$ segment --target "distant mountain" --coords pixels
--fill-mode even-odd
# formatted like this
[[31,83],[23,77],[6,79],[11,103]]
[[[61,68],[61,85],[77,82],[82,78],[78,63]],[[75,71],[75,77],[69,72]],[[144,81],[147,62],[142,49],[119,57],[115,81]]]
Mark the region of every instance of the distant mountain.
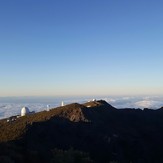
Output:
[[55,162],[60,163],[64,162],[71,163],[79,162],[80,163],[109,163],[113,162],[122,163],[154,163],[152,162],[163,163],[163,158],[162,154],[163,148],[163,113],[160,109],[156,110],[144,109],[146,110],[134,109],[116,109],[105,101],[102,100],[98,101],[94,100],[83,104],[74,103],[69,105],[52,109],[49,111],[45,111],[21,117],[7,123],[7,119],[0,120],[0,162],[25,162],[25,163],[29,162],[50,163]]

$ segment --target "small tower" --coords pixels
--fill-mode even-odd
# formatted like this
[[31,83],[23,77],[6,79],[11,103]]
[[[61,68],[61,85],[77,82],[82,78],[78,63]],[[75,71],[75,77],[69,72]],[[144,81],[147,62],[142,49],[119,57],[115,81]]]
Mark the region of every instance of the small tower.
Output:
[[50,105],[47,105],[47,111],[51,110],[50,109]]
[[64,102],[62,100],[61,105],[62,106],[64,106]]

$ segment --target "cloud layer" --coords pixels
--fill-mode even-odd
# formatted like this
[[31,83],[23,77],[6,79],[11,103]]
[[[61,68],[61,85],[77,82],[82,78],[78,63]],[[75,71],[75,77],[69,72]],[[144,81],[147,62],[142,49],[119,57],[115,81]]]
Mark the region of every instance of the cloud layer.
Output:
[[[15,115],[19,115],[21,111],[21,108],[25,106],[29,108],[31,112],[32,111],[38,112],[41,111],[46,110],[48,104],[52,108],[56,108],[54,107],[60,106],[60,104],[62,100],[59,98],[60,99],[47,100],[47,99],[42,102],[40,101],[42,100],[41,98],[39,102],[35,103],[33,102],[36,100],[27,100],[28,103],[21,102],[21,100],[16,100],[14,101],[13,99],[8,101],[7,100],[3,101],[1,99],[0,104],[0,119],[6,118]],[[101,99],[105,100],[109,103],[115,107],[120,109],[123,108],[138,108],[142,109],[144,108],[157,109],[163,106],[163,97],[159,97],[156,96],[152,97],[97,97],[97,99]],[[81,98],[68,98],[64,99],[65,104],[68,104],[74,102],[83,103],[92,99],[91,97],[83,97]],[[8,102],[11,101],[12,101],[12,103]]]
[[142,109],[144,108],[157,109],[163,106],[163,97],[159,97],[156,96],[152,97],[121,97],[109,98],[105,100],[117,108],[138,108]]

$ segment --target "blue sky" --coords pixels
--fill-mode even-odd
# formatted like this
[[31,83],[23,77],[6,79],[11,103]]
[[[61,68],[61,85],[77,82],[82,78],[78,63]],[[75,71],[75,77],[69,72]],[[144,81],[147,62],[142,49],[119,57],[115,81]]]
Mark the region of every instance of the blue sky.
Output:
[[160,0],[139,0],[135,1],[127,0],[49,0],[13,0],[2,0],[0,4],[0,96],[39,96],[82,95],[163,95],[163,77],[162,73],[163,67],[162,60],[163,62],[163,2]]

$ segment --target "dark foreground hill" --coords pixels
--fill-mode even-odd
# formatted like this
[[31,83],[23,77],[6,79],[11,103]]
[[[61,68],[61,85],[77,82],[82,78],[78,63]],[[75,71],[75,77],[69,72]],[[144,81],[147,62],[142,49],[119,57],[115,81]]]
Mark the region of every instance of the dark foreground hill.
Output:
[[40,112],[32,115],[21,117],[12,122],[8,122],[5,120],[0,120],[0,163],[19,163],[23,162],[40,163],[105,163],[155,163],[153,162],[162,163],[163,161],[163,109],[154,110],[124,109],[119,110],[113,107],[104,101],[92,101],[81,105],[76,103],[53,109],[47,112],[47,111]]

